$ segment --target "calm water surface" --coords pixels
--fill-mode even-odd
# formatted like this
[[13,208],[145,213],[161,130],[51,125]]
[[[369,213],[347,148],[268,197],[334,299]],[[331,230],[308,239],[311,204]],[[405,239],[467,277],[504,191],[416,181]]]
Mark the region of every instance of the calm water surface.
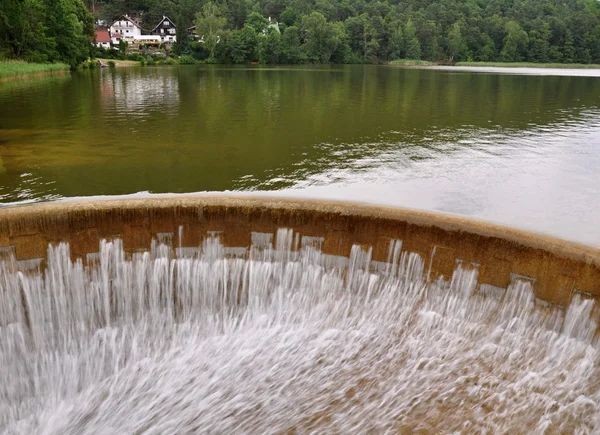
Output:
[[567,72],[560,70],[561,75],[515,74],[448,69],[409,69],[381,66],[243,68],[193,67],[137,68],[89,72],[24,81],[0,83],[0,202],[5,204],[80,196],[223,191],[251,191],[278,195],[354,200],[454,213],[543,232],[600,246],[600,78],[596,72]]

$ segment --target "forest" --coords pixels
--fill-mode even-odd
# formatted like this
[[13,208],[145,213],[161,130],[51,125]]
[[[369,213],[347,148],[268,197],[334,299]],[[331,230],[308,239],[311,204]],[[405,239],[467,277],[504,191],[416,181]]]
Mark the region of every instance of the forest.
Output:
[[[267,64],[328,63],[380,63],[400,59],[416,59],[448,63],[463,61],[488,62],[576,63],[581,64],[600,63],[600,5],[596,0],[211,0],[48,0],[0,0],[0,57],[26,59],[32,61],[61,61],[75,66],[91,55],[89,41],[93,36],[93,22],[98,19],[110,21],[125,13],[136,13],[142,17],[144,28],[150,30],[165,14],[177,23],[177,42],[171,51],[176,55],[187,55],[201,61],[216,63],[244,63],[257,62]],[[195,24],[198,40],[190,39],[186,29]]]
[[85,4],[78,0],[0,0],[0,59],[22,59],[32,62],[61,62],[69,65],[74,68],[90,57],[90,41],[94,36],[94,21]]

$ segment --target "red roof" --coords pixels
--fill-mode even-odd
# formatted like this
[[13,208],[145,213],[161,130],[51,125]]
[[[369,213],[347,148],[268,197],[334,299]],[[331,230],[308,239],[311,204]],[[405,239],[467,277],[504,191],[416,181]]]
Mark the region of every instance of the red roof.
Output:
[[98,30],[100,31],[96,31],[96,42],[99,43],[110,43],[111,39],[108,31]]

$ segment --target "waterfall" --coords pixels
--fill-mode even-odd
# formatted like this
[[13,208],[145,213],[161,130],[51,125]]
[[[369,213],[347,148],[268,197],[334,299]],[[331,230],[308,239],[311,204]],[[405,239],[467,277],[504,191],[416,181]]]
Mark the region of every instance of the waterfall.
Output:
[[120,239],[99,241],[99,253],[72,261],[68,243],[49,246],[44,261],[17,261],[11,253],[0,257],[0,432],[12,434],[247,433],[346,433],[418,431],[512,433],[591,433],[600,431],[600,393],[599,350],[594,302],[576,294],[567,310],[538,303],[529,282],[516,279],[506,290],[478,283],[478,268],[457,268],[450,280],[428,280],[423,261],[417,254],[401,251],[401,240],[390,243],[388,262],[372,261],[371,251],[355,245],[349,257],[327,255],[321,251],[322,238],[303,237],[286,228],[274,234],[253,234],[251,247],[225,248],[216,232],[196,248],[178,246],[170,235],[157,236],[147,252],[125,253]]

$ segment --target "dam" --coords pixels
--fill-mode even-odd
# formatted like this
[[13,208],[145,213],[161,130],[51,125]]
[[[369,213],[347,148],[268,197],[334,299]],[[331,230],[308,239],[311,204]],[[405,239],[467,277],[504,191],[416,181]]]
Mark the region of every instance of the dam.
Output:
[[596,300],[600,294],[600,250],[553,238],[446,215],[356,204],[268,198],[177,197],[158,199],[87,200],[0,209],[0,429],[5,433],[83,434],[88,433],[560,433],[594,433],[600,430],[598,311]]

